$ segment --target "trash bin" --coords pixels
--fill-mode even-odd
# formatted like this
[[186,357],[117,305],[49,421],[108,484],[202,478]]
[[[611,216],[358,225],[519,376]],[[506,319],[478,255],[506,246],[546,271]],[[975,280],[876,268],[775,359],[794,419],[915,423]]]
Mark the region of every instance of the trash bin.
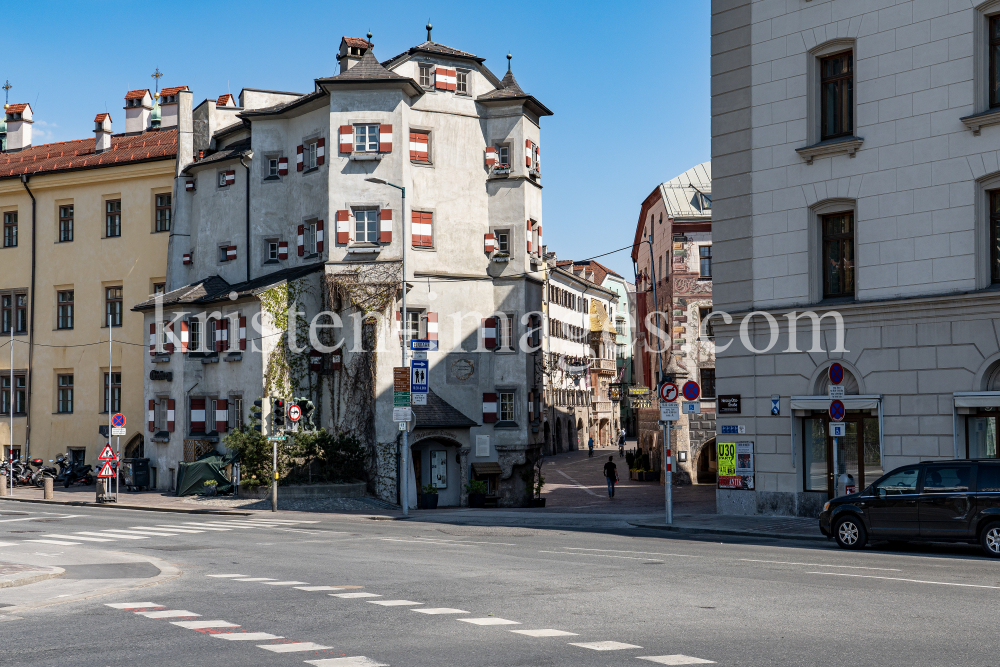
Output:
[[122,459],[120,469],[121,479],[121,483],[125,486],[127,491],[138,491],[144,489],[148,490],[150,486],[150,459],[146,458],[129,458]]

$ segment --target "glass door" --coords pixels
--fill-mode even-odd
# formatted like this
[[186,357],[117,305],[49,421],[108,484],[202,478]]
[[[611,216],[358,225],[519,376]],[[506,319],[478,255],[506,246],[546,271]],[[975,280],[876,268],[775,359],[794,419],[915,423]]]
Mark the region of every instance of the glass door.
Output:
[[998,458],[997,435],[998,417],[995,412],[991,414],[982,410],[979,414],[967,416],[966,428],[967,444],[967,458]]
[[835,496],[836,480],[844,474],[848,475],[847,486],[853,486],[855,491],[859,491],[882,475],[878,419],[865,411],[849,411],[844,421],[846,428],[846,437],[837,439],[836,463],[837,471],[833,469],[834,462],[833,439],[829,435],[830,418],[826,415],[805,418],[803,432],[805,491],[825,491],[831,497]]

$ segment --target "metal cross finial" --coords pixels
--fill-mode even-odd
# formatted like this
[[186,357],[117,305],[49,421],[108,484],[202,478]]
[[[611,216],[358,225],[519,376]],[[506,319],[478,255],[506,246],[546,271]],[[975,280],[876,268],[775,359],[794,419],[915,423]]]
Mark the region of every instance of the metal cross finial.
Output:
[[155,79],[156,83],[156,92],[158,92],[159,79],[164,75],[159,71],[158,66],[155,71],[151,76],[151,77]]
[[432,27],[433,27],[431,23],[429,17],[427,25],[426,23],[427,37],[427,41],[430,42],[432,41],[431,35]]
[[2,87],[5,92],[5,106],[9,99],[9,91],[12,87],[12,86],[7,79]]

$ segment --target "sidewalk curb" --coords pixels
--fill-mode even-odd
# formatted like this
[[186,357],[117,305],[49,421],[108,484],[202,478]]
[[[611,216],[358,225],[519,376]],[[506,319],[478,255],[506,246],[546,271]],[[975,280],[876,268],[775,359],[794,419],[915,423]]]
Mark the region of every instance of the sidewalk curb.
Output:
[[817,541],[828,541],[827,537],[820,534],[815,536],[809,535],[782,533],[771,533],[759,531],[751,531],[705,528],[688,527],[647,524],[628,522],[630,526],[667,531],[683,534],[705,534],[750,537],[759,537],[794,540]]
[[253,512],[228,510],[194,509],[184,509],[164,507],[128,505],[120,505],[116,503],[102,503],[79,501],[44,500],[25,498],[19,498],[7,496],[0,496],[0,501],[4,501],[80,507],[95,507],[128,510],[175,513],[244,516],[253,516]]
[[0,589],[8,588],[26,585],[49,579],[60,577],[66,572],[63,568],[55,567],[49,567],[47,572],[41,572],[25,573],[25,576],[13,575],[7,575],[0,579]]

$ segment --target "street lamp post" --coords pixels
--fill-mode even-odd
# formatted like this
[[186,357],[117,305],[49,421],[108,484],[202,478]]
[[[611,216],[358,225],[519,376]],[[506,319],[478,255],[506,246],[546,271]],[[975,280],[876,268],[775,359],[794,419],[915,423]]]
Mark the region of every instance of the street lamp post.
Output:
[[[402,327],[401,348],[402,367],[406,367],[407,361],[408,315],[406,309],[406,247],[407,241],[405,231],[406,224],[405,187],[391,183],[379,178],[369,177],[365,181],[389,186],[400,190],[402,199],[401,240],[402,275],[402,293],[400,318]],[[408,476],[409,469],[408,430],[404,429],[402,435],[401,474],[400,489],[402,512],[404,516],[408,516]]]
[[[672,524],[673,505],[672,498],[672,463],[669,422],[663,420],[662,424],[664,443],[664,464],[665,484],[666,524]],[[652,260],[653,252],[652,235],[648,235],[646,240],[650,250],[650,266],[652,277],[654,300],[654,309],[656,316],[657,328],[660,329],[660,314],[656,288],[655,264]],[[658,350],[657,355],[660,379],[661,383],[665,381],[663,369],[662,353]]]

